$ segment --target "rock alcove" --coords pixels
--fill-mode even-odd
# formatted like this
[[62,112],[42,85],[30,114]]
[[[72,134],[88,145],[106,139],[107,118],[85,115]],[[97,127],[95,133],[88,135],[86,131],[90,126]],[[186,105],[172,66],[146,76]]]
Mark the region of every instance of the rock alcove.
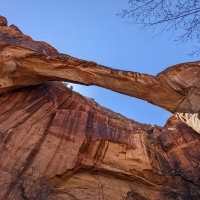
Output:
[[[118,70],[103,66],[96,63],[75,58],[68,55],[59,53],[56,49],[44,42],[35,41],[30,37],[23,34],[16,25],[7,26],[7,20],[1,16],[0,21],[0,126],[0,196],[1,200],[42,199],[52,200],[57,199],[137,199],[200,199],[200,150],[199,119],[198,115],[200,107],[199,100],[199,81],[200,71],[199,62],[185,63],[172,66],[155,76],[150,75]],[[95,85],[134,97],[140,98],[165,109],[174,114],[163,127],[141,124],[103,107],[91,100],[67,88],[61,81],[90,85]]]

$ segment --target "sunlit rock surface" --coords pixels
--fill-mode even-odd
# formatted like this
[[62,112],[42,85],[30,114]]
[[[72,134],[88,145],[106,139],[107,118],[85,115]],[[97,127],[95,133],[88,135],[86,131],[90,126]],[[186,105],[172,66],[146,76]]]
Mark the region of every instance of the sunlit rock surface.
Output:
[[6,26],[7,21],[1,17],[0,20],[0,39],[0,64],[1,68],[0,75],[0,94],[19,88],[26,86],[35,85],[51,80],[51,81],[60,80],[89,85],[97,85],[124,94],[142,99],[161,107],[173,113],[177,112],[188,113],[194,113],[199,112],[200,108],[199,99],[200,91],[199,93],[200,82],[199,84],[200,71],[199,62],[185,63],[173,66],[168,68],[156,76],[152,76],[147,74],[141,74],[136,72],[122,71],[103,66],[96,63],[75,58],[68,55],[59,53],[55,48],[44,42],[33,41],[29,36],[24,35],[15,25]]
[[199,180],[200,176],[199,169],[200,154],[199,150],[200,136],[176,118],[170,118],[165,127],[154,127],[144,124],[140,124],[104,108],[91,99],[82,96],[72,91],[59,82],[48,82],[41,85],[24,88],[4,95],[0,100],[1,105],[0,116],[0,139],[1,143],[0,150],[1,154],[0,161],[0,194],[3,199],[96,199],[132,199],[136,196],[140,199],[174,199],[174,197],[181,199],[192,197],[196,198],[200,195]]
[[[0,200],[34,200],[97,199],[136,200],[175,199],[200,199],[200,136],[194,126],[198,128],[197,121],[199,109],[198,100],[198,80],[199,66],[198,62],[182,64],[171,67],[154,77],[149,75],[111,69],[92,62],[80,60],[64,54],[60,54],[51,46],[43,42],[37,42],[26,36],[14,25],[8,27],[6,18],[0,17],[0,102],[1,107],[0,114]],[[97,85],[132,96],[146,100],[176,114],[171,117],[163,127],[140,124],[102,107],[93,100],[71,90],[61,83],[54,80],[64,80],[89,85]]]

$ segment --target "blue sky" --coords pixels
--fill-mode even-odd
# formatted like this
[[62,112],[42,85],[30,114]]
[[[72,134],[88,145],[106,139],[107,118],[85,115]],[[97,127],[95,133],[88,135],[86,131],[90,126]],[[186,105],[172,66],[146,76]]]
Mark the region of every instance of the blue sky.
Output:
[[[105,0],[98,1],[96,0],[62,0],[58,1],[52,0],[33,1],[29,0],[0,0],[0,15],[7,17],[9,25],[14,24],[18,26],[23,33],[30,36],[35,40],[44,41],[52,45],[60,52],[65,53],[78,58],[93,61],[103,65],[118,69],[120,69],[155,75],[169,66],[180,63],[198,60],[196,56],[191,57],[186,55],[192,51],[192,47],[194,43],[181,44],[177,45],[173,40],[170,32],[164,33],[161,37],[157,37],[151,40],[159,28],[154,32],[150,30],[142,32],[137,25],[129,24],[130,20],[117,17],[116,14],[124,8],[128,7],[127,1]],[[74,90],[86,96],[93,98],[101,105],[132,119],[142,123],[146,123],[164,125],[166,121],[171,114],[165,110],[141,100],[101,88],[94,86],[88,86],[74,85]]]

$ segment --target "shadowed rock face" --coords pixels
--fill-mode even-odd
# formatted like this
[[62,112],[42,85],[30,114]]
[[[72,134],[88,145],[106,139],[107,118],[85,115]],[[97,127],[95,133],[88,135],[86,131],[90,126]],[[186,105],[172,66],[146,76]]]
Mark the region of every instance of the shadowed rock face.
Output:
[[118,199],[134,199],[137,195],[138,199],[198,199],[200,194],[199,169],[200,153],[199,149],[200,141],[200,136],[176,118],[172,116],[164,127],[154,127],[133,121],[102,107],[95,102],[72,91],[59,82],[48,82],[41,85],[24,88],[4,95],[0,100],[1,105],[0,118],[0,150],[1,154],[0,161],[0,194],[3,199],[93,199]]
[[[198,112],[198,62],[182,64],[171,67],[154,77],[149,75],[111,69],[92,62],[80,60],[64,54],[60,54],[52,47],[46,43],[33,41],[30,37],[23,35],[15,25],[8,27],[6,18],[0,17],[0,77],[1,91],[0,103],[1,107],[0,114],[0,199],[20,200],[37,199],[59,200],[66,199],[114,199],[119,200],[124,199],[128,200],[135,199],[141,200],[170,199],[200,199],[200,152],[199,148],[200,142],[200,135],[180,120],[187,121],[191,116],[187,112],[191,114]],[[119,92],[146,100],[173,112],[179,111],[184,114],[177,113],[169,119],[164,127],[152,126],[135,122],[100,106],[94,101],[72,91],[61,83],[52,80],[64,80],[89,85],[98,85]]]

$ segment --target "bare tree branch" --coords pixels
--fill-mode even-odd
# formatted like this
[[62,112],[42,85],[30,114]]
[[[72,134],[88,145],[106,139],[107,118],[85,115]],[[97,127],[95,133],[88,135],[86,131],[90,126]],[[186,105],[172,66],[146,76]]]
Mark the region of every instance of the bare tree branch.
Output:
[[[172,31],[174,35],[178,30],[181,31],[180,35],[176,37],[175,41],[182,42],[184,43],[190,41],[195,41],[200,44],[200,1],[196,0],[175,0],[177,1],[171,0],[128,0],[129,8],[127,9],[123,9],[122,12],[117,14],[118,16],[131,18],[132,23],[141,25],[141,29],[147,29],[150,27],[154,29],[158,26],[161,26],[161,31],[157,35],[161,35],[162,32],[167,31]],[[189,55],[199,54],[200,50],[198,47]]]

